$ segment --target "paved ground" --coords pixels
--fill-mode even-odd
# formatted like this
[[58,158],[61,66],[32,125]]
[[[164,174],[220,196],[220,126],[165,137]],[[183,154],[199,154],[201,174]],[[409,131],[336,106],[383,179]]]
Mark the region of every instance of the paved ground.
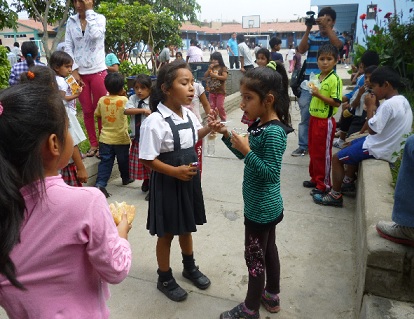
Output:
[[[163,319],[218,318],[222,311],[232,308],[244,299],[247,287],[247,272],[243,256],[243,208],[241,194],[241,187],[244,163],[236,159],[218,138],[215,144],[216,151],[214,156],[204,158],[202,181],[208,222],[194,234],[195,259],[200,269],[210,277],[212,284],[207,290],[201,291],[191,285],[180,274],[182,268],[178,241],[172,243],[171,264],[177,280],[189,293],[188,299],[180,304],[170,301],[156,289],[157,269],[155,254],[156,238],[149,235],[145,228],[147,205],[138,181],[123,187],[119,178],[112,181],[107,189],[112,195],[107,202],[124,201],[137,206],[137,215],[129,237],[133,250],[133,264],[129,275],[123,283],[111,287],[112,296],[109,302],[112,319],[133,319],[140,318]],[[308,190],[302,187],[302,181],[308,179],[307,169],[309,157],[295,158],[289,155],[297,146],[297,136],[293,132],[288,138],[288,148],[283,159],[282,172],[282,191],[285,207],[285,218],[277,228],[277,241],[281,262],[281,310],[279,314],[271,314],[261,307],[261,318],[313,318],[355,318],[354,303],[355,289],[354,221],[355,200],[347,198],[343,208],[322,207],[314,204]],[[240,122],[242,114],[238,108],[229,113],[230,127],[242,128],[244,124]],[[299,117],[298,106],[293,102],[292,109],[293,127],[297,128]],[[0,311],[0,319],[6,318],[5,313]]]

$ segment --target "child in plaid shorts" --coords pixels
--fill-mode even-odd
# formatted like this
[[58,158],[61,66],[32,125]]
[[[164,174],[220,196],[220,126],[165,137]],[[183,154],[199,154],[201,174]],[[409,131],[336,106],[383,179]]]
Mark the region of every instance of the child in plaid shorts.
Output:
[[133,87],[135,94],[130,97],[126,105],[124,113],[126,115],[130,115],[130,120],[131,136],[133,136],[129,156],[129,166],[130,178],[144,181],[141,187],[142,192],[147,192],[149,188],[150,169],[142,164],[139,160],[139,141],[141,124],[151,112],[149,105],[149,97],[151,93],[152,80],[149,75],[141,74],[136,77]]

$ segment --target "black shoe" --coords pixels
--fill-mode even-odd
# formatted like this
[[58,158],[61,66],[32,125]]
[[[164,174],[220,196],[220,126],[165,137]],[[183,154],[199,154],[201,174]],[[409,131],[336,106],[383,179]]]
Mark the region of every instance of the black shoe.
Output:
[[157,284],[157,289],[158,289],[166,296],[170,299],[177,302],[185,300],[187,297],[187,292],[177,284],[174,278],[164,282],[158,281]]
[[112,195],[109,193],[108,193],[105,187],[97,186],[95,187],[97,188],[104,194],[106,198],[108,198]]
[[145,197],[145,201],[149,201],[149,196],[150,198],[149,192]]
[[122,180],[122,185],[127,185],[134,182],[134,179],[130,178],[127,180]]
[[142,192],[146,192],[149,191],[149,184],[145,184],[143,183],[141,187]]
[[314,183],[310,181],[304,181],[303,183],[303,187],[308,188],[314,188],[316,187],[316,183]]
[[310,193],[311,196],[316,195],[316,194],[324,196],[326,193],[326,191],[323,191],[319,189],[315,188],[311,190]]
[[342,183],[341,188],[341,192],[342,194],[347,196],[354,197],[356,196],[356,189],[355,182],[350,182],[352,183]]
[[196,267],[191,270],[190,271],[185,269],[183,270],[182,275],[187,279],[191,280],[196,287],[203,290],[208,288],[209,287],[211,283],[209,279],[202,273],[200,272],[198,267]]

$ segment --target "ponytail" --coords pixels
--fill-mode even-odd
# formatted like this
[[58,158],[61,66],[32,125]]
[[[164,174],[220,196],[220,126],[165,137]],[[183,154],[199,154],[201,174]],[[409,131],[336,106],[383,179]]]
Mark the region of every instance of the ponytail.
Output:
[[24,41],[21,47],[22,55],[25,57],[26,61],[27,64],[29,68],[35,64],[35,60],[38,55],[38,48],[35,42],[29,41]]

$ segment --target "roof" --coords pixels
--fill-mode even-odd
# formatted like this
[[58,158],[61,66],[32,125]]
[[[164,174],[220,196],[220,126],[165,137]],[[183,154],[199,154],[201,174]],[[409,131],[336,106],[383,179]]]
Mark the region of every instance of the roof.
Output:
[[255,28],[249,29],[244,29],[241,23],[222,24],[216,28],[212,28],[208,26],[199,26],[188,23],[184,23],[181,28],[182,32],[188,31],[195,32],[208,33],[212,34],[214,33],[229,34],[234,32],[239,33],[245,33],[270,32],[274,33],[299,32],[305,32],[305,26],[303,22],[262,22],[260,29]]
[[[44,31],[42,22],[36,21],[32,19],[20,19],[16,22],[19,24],[38,31],[38,32],[43,33]],[[47,30],[49,33],[53,33],[56,32],[54,27],[48,24],[47,26]]]

